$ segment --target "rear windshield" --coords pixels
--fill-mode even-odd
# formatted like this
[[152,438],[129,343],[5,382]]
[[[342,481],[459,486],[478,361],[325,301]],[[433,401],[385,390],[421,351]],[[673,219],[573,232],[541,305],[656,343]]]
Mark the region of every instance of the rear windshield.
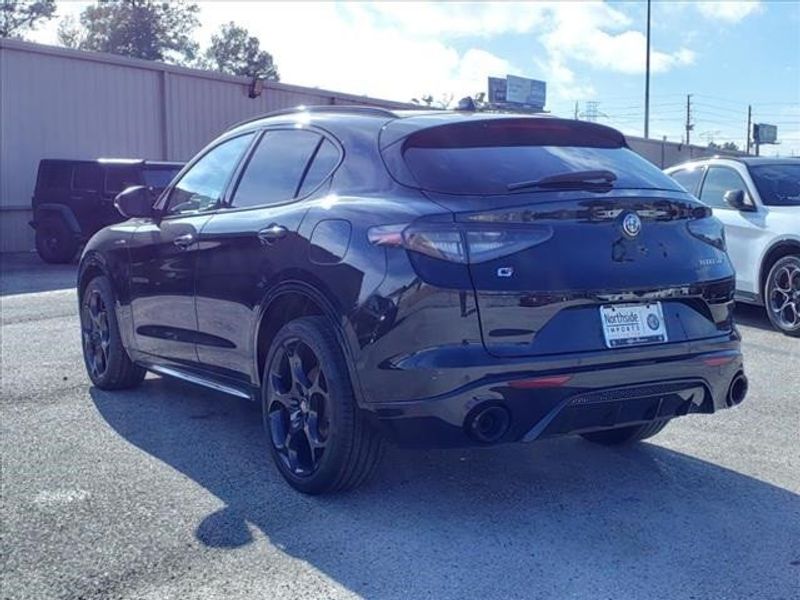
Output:
[[[508,193],[508,185],[576,171],[607,170],[615,174],[614,188],[681,190],[674,181],[649,162],[626,147],[623,137],[616,131],[587,124],[566,125],[560,120],[556,126],[550,122],[528,124],[518,121],[490,121],[477,124],[435,127],[409,136],[404,145],[403,158],[412,175],[423,189],[444,193],[489,195]],[[535,192],[537,188],[525,189]]]
[[172,168],[168,167],[146,167],[143,172],[144,181],[146,186],[158,189],[162,189],[166,188],[180,169],[176,167]]
[[751,166],[749,170],[764,204],[775,206],[800,206],[800,162],[796,164],[782,164]]

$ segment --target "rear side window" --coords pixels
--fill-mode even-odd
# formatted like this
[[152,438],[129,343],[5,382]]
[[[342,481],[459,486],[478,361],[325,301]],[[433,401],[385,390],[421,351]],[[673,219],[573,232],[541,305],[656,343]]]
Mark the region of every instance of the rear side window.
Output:
[[747,186],[737,172],[732,169],[725,167],[714,167],[710,167],[703,183],[703,188],[699,199],[707,205],[713,208],[731,209],[724,199],[726,191],[741,190],[748,196]]
[[403,143],[403,157],[406,165],[419,186],[425,189],[444,193],[488,195],[508,193],[508,185],[577,171],[608,170],[617,176],[613,188],[634,188],[680,190],[674,181],[649,162],[626,147],[622,135],[611,129],[590,124],[540,119],[499,119],[433,127],[413,134]]
[[681,169],[670,174],[671,177],[690,193],[697,195],[699,185],[703,172],[703,168],[694,168],[692,169]]
[[300,191],[298,195],[302,197],[307,195],[320,185],[332,172],[339,162],[340,156],[339,150],[333,143],[326,139],[323,139],[316,153],[303,181]]
[[106,191],[113,193],[119,193],[128,187],[141,184],[141,177],[138,168],[129,166],[108,166],[106,174]]
[[53,163],[55,164],[46,164],[41,166],[38,181],[38,190],[68,190],[71,186],[73,165]]
[[301,130],[277,130],[266,132],[249,160],[235,192],[231,204],[236,208],[280,204],[296,197],[301,180],[308,164],[322,138],[317,133]]
[[104,171],[103,167],[97,164],[90,163],[88,164],[79,164],[75,166],[73,182],[73,188],[78,190],[89,191],[100,191],[103,189],[104,175]]

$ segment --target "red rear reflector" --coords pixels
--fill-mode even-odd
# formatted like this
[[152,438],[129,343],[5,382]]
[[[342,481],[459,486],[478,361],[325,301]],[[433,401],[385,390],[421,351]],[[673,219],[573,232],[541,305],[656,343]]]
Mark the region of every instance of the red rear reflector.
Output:
[[509,387],[517,389],[531,389],[555,387],[559,387],[564,385],[572,379],[572,375],[555,375],[553,376],[547,376],[538,378],[515,380],[508,382]]
[[715,367],[731,363],[735,358],[735,356],[725,356],[721,357],[715,357],[711,358],[703,359],[703,363],[707,366]]

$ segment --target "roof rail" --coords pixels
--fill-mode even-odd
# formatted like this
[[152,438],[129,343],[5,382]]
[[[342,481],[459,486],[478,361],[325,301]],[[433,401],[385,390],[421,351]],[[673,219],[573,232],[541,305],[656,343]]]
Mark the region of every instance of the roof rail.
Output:
[[227,129],[230,130],[252,122],[267,118],[304,112],[325,113],[332,112],[337,113],[358,114],[396,118],[398,115],[390,109],[373,106],[345,105],[319,105],[309,106],[299,105],[299,106],[276,110],[255,116],[236,123]]

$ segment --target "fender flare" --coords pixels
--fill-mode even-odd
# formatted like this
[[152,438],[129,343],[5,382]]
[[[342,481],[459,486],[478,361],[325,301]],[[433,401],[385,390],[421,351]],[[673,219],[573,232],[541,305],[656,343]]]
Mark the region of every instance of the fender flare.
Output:
[[37,222],[49,213],[54,213],[60,216],[69,229],[78,237],[82,236],[82,231],[79,222],[71,209],[63,204],[49,203],[44,203],[36,206],[34,210],[34,220],[32,223],[35,229]]
[[[363,390],[356,367],[356,360],[354,349],[358,347],[355,333],[350,326],[343,310],[335,305],[323,291],[309,282],[293,278],[284,280],[270,288],[265,294],[257,310],[255,319],[256,325],[253,335],[253,373],[259,373],[262,366],[258,364],[258,341],[264,320],[264,316],[273,304],[282,296],[289,293],[301,294],[306,296],[322,309],[323,315],[329,322],[332,327],[344,355],[354,394],[359,407],[365,407]],[[258,381],[257,386],[260,387],[262,381]]]

